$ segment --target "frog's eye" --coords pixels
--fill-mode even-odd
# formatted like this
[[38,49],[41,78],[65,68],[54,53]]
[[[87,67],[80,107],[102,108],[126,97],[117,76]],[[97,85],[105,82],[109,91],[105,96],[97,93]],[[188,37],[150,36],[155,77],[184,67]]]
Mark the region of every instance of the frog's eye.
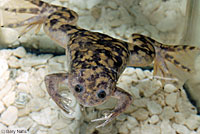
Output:
[[97,96],[101,99],[105,98],[106,96],[106,92],[105,91],[101,89],[100,91],[99,89],[99,93],[98,91]]
[[84,89],[82,85],[78,84],[74,87],[74,90],[79,93],[83,91],[83,89]]

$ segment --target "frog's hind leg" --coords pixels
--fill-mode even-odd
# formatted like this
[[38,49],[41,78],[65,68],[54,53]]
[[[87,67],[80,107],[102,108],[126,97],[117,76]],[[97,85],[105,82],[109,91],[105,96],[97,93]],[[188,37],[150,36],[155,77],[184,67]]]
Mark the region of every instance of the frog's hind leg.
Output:
[[40,29],[42,24],[44,23],[48,16],[48,15],[57,10],[57,8],[56,6],[52,6],[47,3],[41,1],[36,1],[38,0],[34,1],[29,1],[39,7],[29,8],[1,8],[2,10],[10,12],[18,13],[22,13],[35,14],[35,16],[33,16],[25,20],[14,23],[8,24],[6,24],[0,27],[18,28],[16,27],[26,26],[20,34],[20,36],[24,34],[30,30],[37,25],[38,25],[37,29],[36,29],[35,33],[38,33]]
[[177,85],[178,87],[183,85],[183,84],[186,80],[190,78],[195,71],[195,60],[200,53],[200,48],[194,47],[195,46],[179,45],[174,45],[176,46],[168,45],[164,45],[148,37],[138,34],[133,34],[131,38],[130,48],[131,54],[128,65],[136,67],[140,66],[144,66],[148,65],[152,62],[154,63],[154,67],[153,78],[160,79],[163,84],[166,83],[172,83]]
[[153,61],[155,57],[155,50],[153,46],[153,45],[155,41],[144,36],[139,34],[132,34],[132,35],[129,40],[130,40],[129,46],[130,55],[128,63],[128,66],[138,67],[142,67],[149,66]]
[[35,14],[39,14],[41,11],[41,9],[37,8],[18,8],[20,9],[16,8],[4,8],[0,7],[0,9],[8,12],[21,13]]
[[157,43],[157,44],[154,45],[156,52],[156,56],[154,60],[154,72],[153,74],[155,78],[157,77],[158,79],[161,78],[162,83],[172,83],[174,84],[178,87],[182,86],[185,82],[187,80],[195,73],[195,62],[197,57],[200,53],[200,48],[194,47],[195,46],[179,45],[172,46],[170,45],[165,45]]

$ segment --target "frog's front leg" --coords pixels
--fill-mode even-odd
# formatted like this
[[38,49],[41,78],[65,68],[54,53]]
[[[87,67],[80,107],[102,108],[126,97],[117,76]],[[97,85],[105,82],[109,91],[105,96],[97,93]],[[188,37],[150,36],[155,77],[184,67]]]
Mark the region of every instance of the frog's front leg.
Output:
[[59,87],[62,83],[63,84],[67,85],[68,83],[68,74],[66,73],[58,73],[56,74],[51,74],[46,76],[45,79],[45,83],[47,90],[49,94],[59,107],[65,111],[65,112],[69,113],[74,110],[72,110],[69,106],[68,108],[68,106],[71,101],[71,100],[63,96],[59,92]]
[[117,105],[113,111],[110,112],[112,113],[107,116],[97,119],[92,120],[92,122],[101,121],[101,120],[105,120],[105,122],[100,125],[99,124],[96,128],[102,127],[109,123],[110,122],[116,117],[125,111],[132,102],[132,96],[128,93],[126,92],[122,89],[118,87],[116,87],[116,91],[115,89],[113,96],[111,96],[118,99],[118,101]]

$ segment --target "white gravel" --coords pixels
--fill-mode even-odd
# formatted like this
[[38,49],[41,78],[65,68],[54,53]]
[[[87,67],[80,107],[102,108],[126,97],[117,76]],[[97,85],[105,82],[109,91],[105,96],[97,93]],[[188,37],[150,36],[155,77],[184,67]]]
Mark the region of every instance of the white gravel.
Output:
[[[45,75],[52,73],[65,72],[68,70],[65,56],[60,56],[46,55],[42,54],[37,56],[29,53],[22,47],[11,50],[0,50],[0,126],[0,130],[28,130],[30,134],[92,134],[96,133],[101,134],[105,134],[109,133],[116,134],[200,134],[200,116],[198,116],[196,108],[189,102],[183,89],[178,89],[170,84],[162,86],[160,81],[156,80],[152,80],[152,72],[146,71],[142,71],[141,69],[127,68],[118,81],[118,86],[131,93],[134,97],[133,103],[124,114],[122,114],[111,123],[102,128],[96,130],[95,127],[101,122],[91,123],[91,120],[102,116],[107,112],[114,107],[116,103],[116,99],[111,99],[103,105],[93,108],[85,108],[80,106],[70,92],[66,89],[65,95],[73,101],[70,105],[74,112],[67,114],[62,111],[52,100],[48,94],[44,82]],[[155,38],[160,41],[168,43],[178,43],[182,37],[183,25],[185,14],[186,0],[170,0],[166,1],[158,0],[103,0],[62,0],[59,2],[56,0],[48,0],[52,3],[67,6],[78,12],[80,16],[79,26],[92,30],[102,32],[118,38],[127,40],[131,33],[141,33]],[[0,44],[10,44],[11,42],[15,45],[21,43],[30,43],[34,48],[57,49],[55,45],[42,31],[37,35],[29,33],[13,43],[13,41],[16,37],[15,31],[8,36],[2,36],[6,33],[2,29],[0,32]]]

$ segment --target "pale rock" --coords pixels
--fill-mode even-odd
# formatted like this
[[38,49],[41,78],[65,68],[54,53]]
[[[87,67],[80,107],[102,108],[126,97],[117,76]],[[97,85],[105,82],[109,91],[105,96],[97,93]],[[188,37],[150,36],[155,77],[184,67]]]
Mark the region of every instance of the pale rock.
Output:
[[30,98],[30,94],[29,96],[26,92],[18,92],[16,98],[15,103],[18,108],[24,108],[29,101],[31,97]]
[[164,120],[168,120],[172,119],[175,115],[175,113],[173,109],[172,108],[172,107],[167,106],[165,107],[164,107],[162,112],[160,116],[161,119]]
[[30,111],[31,112],[29,107],[25,106],[27,107],[22,108],[18,110],[18,116],[21,117],[29,115]]
[[130,132],[130,134],[141,134],[141,130],[140,127],[135,127],[137,128],[132,128]]
[[[78,133],[80,126],[81,121],[79,120],[74,120],[73,122],[69,124],[69,130],[70,130],[72,134],[77,133]],[[106,127],[106,126],[105,125],[105,127]],[[108,127],[109,127],[109,126],[108,125]],[[105,130],[106,132],[106,129]]]
[[175,122],[178,124],[184,124],[186,119],[185,115],[183,113],[177,112],[175,114]]
[[5,109],[5,107],[3,103],[2,102],[1,100],[0,103],[0,115]]
[[170,124],[168,120],[163,120],[165,121],[162,121],[160,126],[161,130],[161,134],[176,134],[175,129],[174,131]]
[[7,107],[14,103],[15,99],[15,97],[16,93],[12,91],[13,92],[9,92],[2,100]]
[[58,119],[52,126],[53,129],[59,130],[65,128],[67,128],[69,123],[71,123],[71,120],[62,118]]
[[59,131],[52,128],[51,127],[48,131],[48,134],[61,134]]
[[63,56],[56,56],[57,60],[56,61],[63,64],[63,62],[64,64],[67,58],[66,55],[61,55]]
[[186,126],[174,123],[173,123],[172,127],[174,128],[177,133],[182,134],[188,134],[191,132],[189,130]]
[[108,6],[111,8],[116,10],[118,6],[114,1],[108,1]]
[[9,106],[6,111],[3,112],[1,116],[0,121],[7,125],[13,125],[14,124],[18,117],[18,109],[17,108],[13,106]]
[[147,17],[149,18],[150,24],[154,25],[152,26],[156,28],[155,25],[159,23],[160,21],[161,20],[165,18],[165,15],[163,10],[163,6],[161,5],[160,7],[149,15]]
[[[99,19],[101,16],[101,8],[100,7],[96,7],[96,6],[91,9],[91,14],[95,19]],[[96,28],[97,24],[96,26],[95,24],[95,30]]]
[[166,84],[164,87],[164,91],[168,93],[171,93],[178,90],[177,87],[173,86],[175,85],[170,84]]
[[160,130],[161,131],[159,126],[157,125],[145,124],[141,126],[141,134],[160,134]]
[[10,44],[17,40],[19,33],[15,30],[11,28],[1,28],[0,37],[0,44]]
[[69,0],[69,3],[74,5],[80,8],[81,9],[86,9],[87,5],[87,3],[85,1],[81,0]]
[[114,10],[109,10],[107,14],[106,15],[106,16],[109,21],[116,20],[118,17],[119,19],[120,13],[118,11]]
[[36,134],[37,132],[40,128],[40,127],[35,121],[29,130],[30,134]]
[[178,98],[177,101],[177,105],[176,105],[179,112],[183,113],[185,116],[188,116],[192,114],[196,114],[197,113],[196,108],[187,100],[182,99],[184,98]]
[[[96,109],[92,108],[86,108],[82,116],[83,116],[85,121],[90,121],[97,118],[98,112],[94,110]],[[119,116],[115,119],[121,121],[122,119],[127,118],[122,115]]]
[[93,28],[95,24],[95,20],[93,16],[92,18],[91,14],[90,16],[80,16],[79,18],[78,25],[81,27],[88,29],[92,29]]
[[56,73],[60,71],[64,71],[63,70],[62,64],[54,62],[50,62],[47,67],[48,72],[51,73]]
[[129,67],[128,67],[123,71],[123,75],[127,75],[132,76],[134,74],[136,74],[136,72],[135,68]]
[[19,59],[14,56],[11,56],[8,61],[8,64],[10,68],[19,68],[21,65],[21,63]]
[[[120,36],[123,37],[124,36],[127,28],[127,26],[126,25],[121,25],[121,26],[119,26],[119,27],[115,28],[115,31],[117,35],[118,35]],[[117,24],[115,23],[115,20],[113,24],[113,21],[110,22],[110,25],[115,27],[116,25],[115,24]],[[118,22],[117,22],[118,23]],[[114,24],[114,25],[113,25]]]
[[101,2],[103,1],[101,0],[86,0],[87,8],[88,9],[90,9]]
[[193,130],[197,129],[200,125],[200,116],[198,115],[194,115],[192,113],[188,119],[187,118],[184,124],[191,130]]
[[7,93],[14,90],[14,86],[12,86],[16,83],[12,80],[9,80],[9,81],[4,84],[6,84],[5,87],[3,87],[0,91],[0,100],[7,94],[9,94]]
[[41,89],[43,88],[40,87],[40,85],[39,83],[41,82],[37,83],[39,82],[35,80],[37,79],[31,78],[33,80],[28,79],[30,80],[28,84],[30,92],[30,94],[34,97],[44,97],[45,95],[45,91]]
[[75,134],[71,132],[68,127],[66,128],[64,128],[59,130],[59,134]]
[[39,124],[47,127],[52,125],[51,115],[51,111],[52,112],[50,108],[46,108],[44,109],[39,112],[34,112],[30,113],[30,117]]
[[152,78],[153,74],[153,72],[148,70],[144,70],[144,75],[148,77],[148,78]]
[[199,134],[195,131],[193,131],[189,134]]
[[152,0],[150,1],[142,0],[139,2],[139,6],[141,6],[141,10],[142,9],[144,14],[147,16],[151,15],[155,10],[156,12],[156,8],[157,10],[160,6],[161,5],[161,1],[160,0],[158,1]]
[[[131,92],[134,97],[138,99],[141,98],[140,93],[140,89],[133,86],[132,86],[128,89],[131,89],[129,91]],[[141,106],[140,107],[145,104],[140,105],[140,104],[139,103],[141,102],[135,102]],[[118,86],[118,85],[117,84],[117,86]],[[120,86],[119,85],[119,87],[120,87]],[[123,87],[123,89],[124,89],[124,88]]]
[[48,134],[48,132],[46,131],[39,130],[38,129],[37,134]]
[[130,129],[134,128],[139,125],[138,121],[133,117],[132,116],[128,116],[127,119],[127,128]]
[[28,81],[29,77],[29,73],[27,72],[22,72],[16,79],[16,81],[20,83],[21,82],[26,83]]
[[160,20],[160,22],[156,24],[156,28],[160,30],[161,32],[165,32],[174,30],[176,27],[179,21],[177,20],[181,19],[181,16],[174,11],[173,10],[171,11],[166,11],[166,17],[164,19]]
[[137,119],[138,120],[143,121],[147,119],[149,114],[148,111],[143,108],[139,108],[138,110],[131,114],[131,115]]
[[149,100],[148,98],[138,98],[140,99],[135,99],[133,102],[134,106],[140,107],[144,107],[142,108],[146,107],[147,103]]
[[165,96],[164,92],[160,92],[160,93],[155,94],[150,98],[153,100],[157,100],[155,101],[163,107],[166,106],[165,100]]
[[120,126],[119,127],[119,133],[126,134],[130,133],[129,132],[128,128],[127,130],[127,124],[126,126],[127,123],[126,122],[124,123]]
[[[118,36],[123,36],[125,34],[125,29],[124,29],[126,26],[123,26],[121,25],[122,23],[122,22],[116,19],[114,19],[110,21],[109,26],[115,28],[114,31],[116,33],[116,35],[118,35]],[[120,30],[122,30],[121,32]],[[116,28],[115,27],[116,27]]]
[[200,132],[200,126],[197,130],[197,133],[199,134]]
[[151,114],[160,114],[162,111],[162,107],[159,105],[161,104],[159,104],[154,101],[150,101],[148,102],[147,103],[147,107]]
[[155,115],[151,116],[151,118],[149,120],[150,125],[151,124],[155,124],[159,121],[159,117],[156,115]]
[[135,70],[139,80],[145,79],[145,75],[143,71],[139,68],[136,68]]
[[29,88],[27,84],[28,83],[19,83],[17,86],[17,90],[21,92],[29,93],[30,91],[27,89]]
[[130,77],[131,76],[123,75],[119,78],[119,82],[117,83],[121,82],[119,83],[126,83],[124,84],[131,83],[132,82],[132,78],[131,80]]
[[0,58],[0,64],[1,62],[0,67],[0,77],[3,77],[4,73],[8,70],[8,63],[6,59]]
[[143,80],[145,81],[141,82],[141,84],[137,86],[143,93],[145,97],[149,97],[153,95],[154,95],[154,93],[158,91],[161,87],[161,83],[160,82],[156,80],[151,81],[147,81]]
[[177,99],[178,95],[177,93],[170,93],[172,94],[168,94],[166,97],[166,104],[172,107],[174,107],[176,104]]
[[30,67],[40,65],[47,63],[48,59],[49,59],[54,55],[48,54],[44,55],[34,56],[31,57],[25,58],[22,60],[23,65],[27,67]]
[[[123,114],[121,114],[121,115],[116,117],[116,120],[121,122],[125,122],[123,121],[127,120],[127,115]],[[93,108],[93,110],[94,110],[94,109]],[[97,116],[96,115],[96,117],[97,117]],[[93,119],[94,119],[94,118],[93,117]]]
[[26,116],[24,117],[19,118],[16,124],[18,127],[24,127],[25,129],[29,129],[33,124],[33,120],[29,117]]
[[3,49],[1,50],[0,51],[0,59],[7,59],[12,55],[13,51],[8,49]]
[[20,47],[16,48],[13,52],[13,55],[20,58],[24,57],[26,54],[26,49],[25,51],[24,47]]
[[27,105],[32,112],[37,112],[42,109],[48,106],[48,101],[44,99],[38,98],[32,98],[28,104]]
[[123,24],[132,24],[133,20],[134,20],[133,16],[131,16],[126,8],[122,6],[121,5],[118,9],[118,10],[120,13],[120,17],[121,19],[119,20],[123,20]]

